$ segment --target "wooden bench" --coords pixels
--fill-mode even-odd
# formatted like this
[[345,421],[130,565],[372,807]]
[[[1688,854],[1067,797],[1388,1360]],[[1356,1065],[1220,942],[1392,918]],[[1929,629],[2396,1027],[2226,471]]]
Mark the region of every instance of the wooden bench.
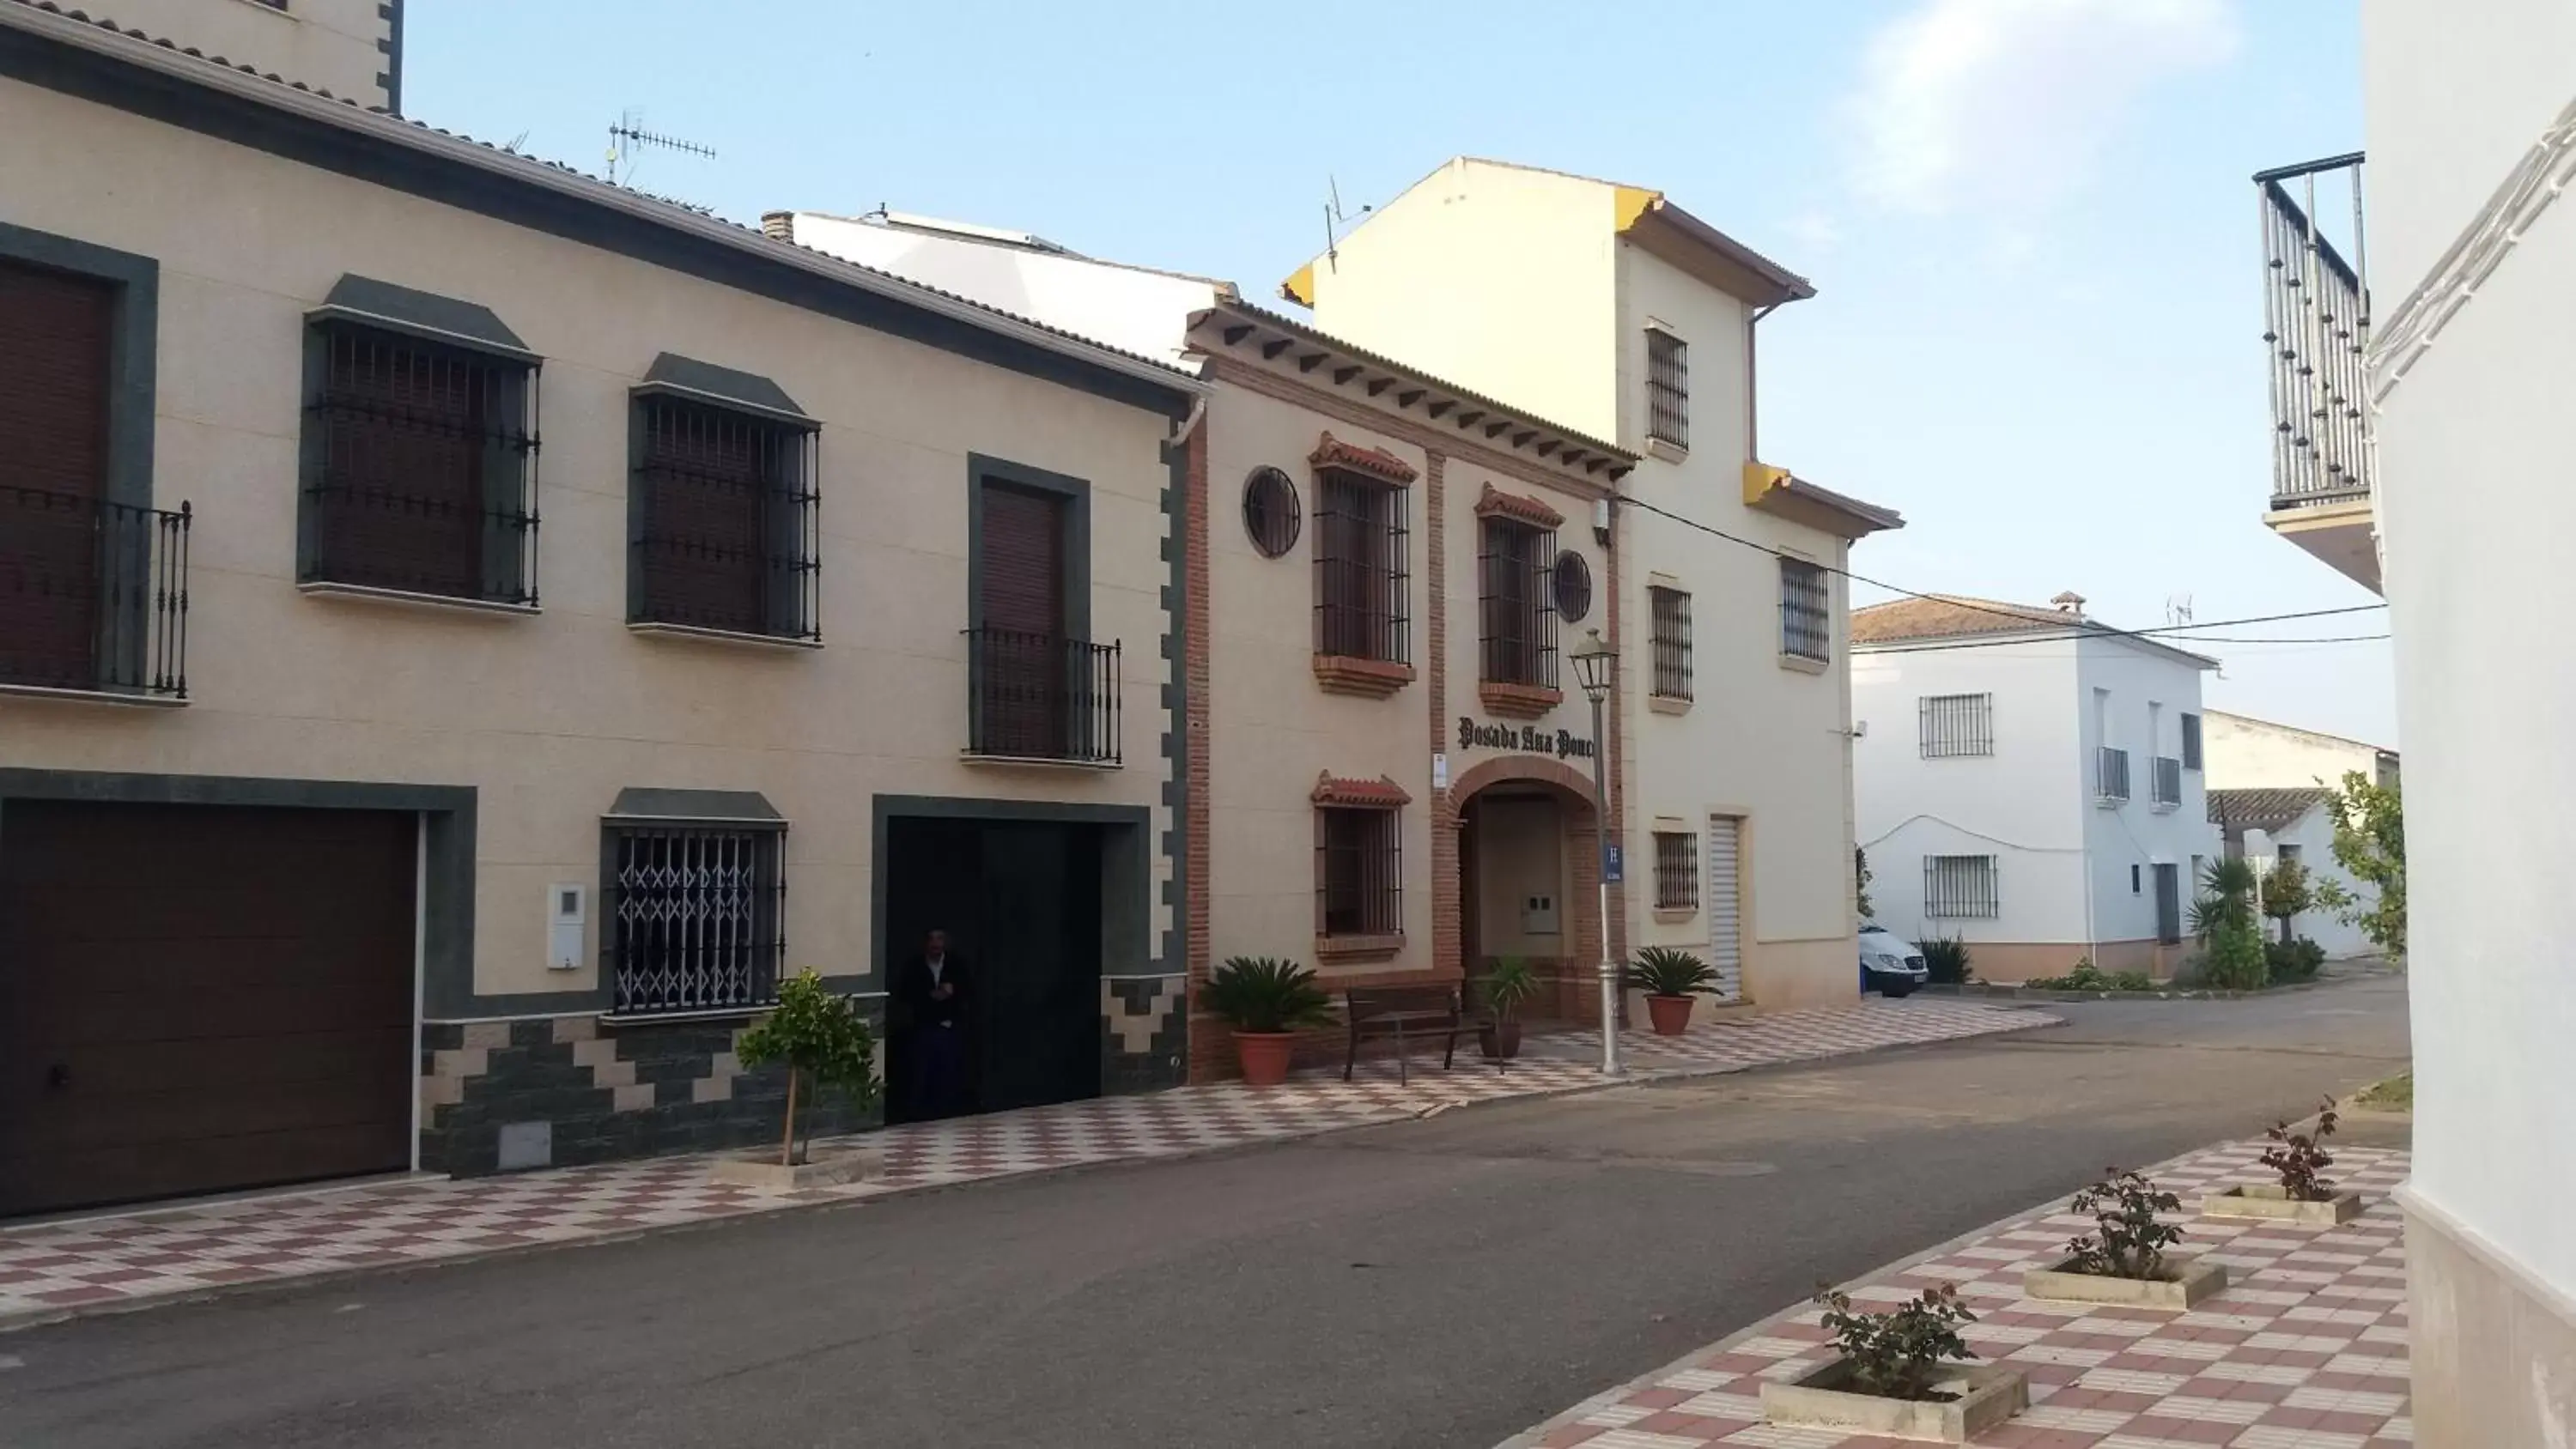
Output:
[[1443,1069],[1451,1067],[1458,1035],[1467,1028],[1455,989],[1444,986],[1359,988],[1344,992],[1349,1034],[1344,1080],[1351,1081],[1360,1043],[1364,1037],[1392,1037],[1397,1043],[1400,1082],[1410,1084],[1406,1045],[1409,1038],[1445,1037]]

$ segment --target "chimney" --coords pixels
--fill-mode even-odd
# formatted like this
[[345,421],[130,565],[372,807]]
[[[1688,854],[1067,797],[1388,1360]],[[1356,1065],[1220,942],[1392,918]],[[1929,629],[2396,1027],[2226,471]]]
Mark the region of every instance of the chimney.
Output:
[[773,211],[763,214],[761,221],[761,231],[770,238],[785,242],[794,242],[793,212]]
[[2050,601],[2059,612],[2082,617],[2083,606],[2086,601],[2082,596],[2070,590],[2054,596]]

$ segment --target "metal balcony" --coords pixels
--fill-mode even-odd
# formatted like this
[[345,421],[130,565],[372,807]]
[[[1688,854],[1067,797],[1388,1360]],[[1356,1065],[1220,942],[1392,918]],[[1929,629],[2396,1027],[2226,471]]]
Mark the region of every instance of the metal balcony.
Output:
[[13,485],[0,487],[0,691],[84,697],[111,702],[170,704],[185,703],[190,505],[171,512]]
[[2153,759],[2152,804],[2157,810],[2168,811],[2178,808],[2182,799],[2182,761],[2176,757],[2157,757]]
[[[2273,511],[2368,499],[2372,493],[2365,359],[2370,323],[2368,290],[2360,264],[2365,258],[2361,179],[2363,156],[2355,153],[2257,173],[2265,279],[2265,340],[2269,353],[2274,446]],[[2320,179],[2349,188],[2353,258],[2348,261],[2320,225],[2318,194]]]
[[2100,747],[2097,751],[2096,797],[2098,802],[2107,805],[2115,805],[2126,801],[2131,797],[2129,752],[2118,748]]
[[1121,765],[1120,645],[987,628],[967,630],[969,693],[968,743],[964,752],[968,757],[1110,767]]

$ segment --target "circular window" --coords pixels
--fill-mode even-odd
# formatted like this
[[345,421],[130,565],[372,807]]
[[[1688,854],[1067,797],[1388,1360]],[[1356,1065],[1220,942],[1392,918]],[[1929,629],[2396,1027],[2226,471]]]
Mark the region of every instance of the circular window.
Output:
[[1297,541],[1302,523],[1299,497],[1289,476],[1277,467],[1257,467],[1246,479],[1242,506],[1246,530],[1257,550],[1266,557],[1276,558],[1285,554]]
[[1580,622],[1588,613],[1592,600],[1592,581],[1588,565],[1583,556],[1571,549],[1560,553],[1555,562],[1553,576],[1554,597],[1560,617],[1567,622]]

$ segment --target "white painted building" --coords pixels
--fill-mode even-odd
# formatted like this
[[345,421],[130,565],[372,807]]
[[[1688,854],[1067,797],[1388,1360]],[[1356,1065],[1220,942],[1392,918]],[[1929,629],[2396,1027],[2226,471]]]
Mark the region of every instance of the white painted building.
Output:
[[2205,714],[2206,783],[2209,790],[2337,786],[2349,772],[2358,772],[2379,785],[2393,784],[2398,776],[2399,752],[2363,741],[2213,709]]
[[[2333,823],[2324,786],[2212,788],[2207,791],[2209,820],[2220,831],[2225,855],[2249,859],[2266,878],[2282,860],[2295,861],[2315,886],[2337,886],[2363,910],[2377,904],[2377,891],[2344,868],[2332,853]],[[2330,959],[2345,959],[2377,951],[2359,927],[2344,920],[2340,914],[2322,907],[2296,915],[2290,923],[2293,935],[2315,941]],[[2278,928],[2267,920],[2267,933]]]
[[2218,832],[2207,822],[2200,744],[2201,676],[2215,661],[2097,624],[2080,614],[2081,599],[2063,594],[2055,609],[1956,598],[1906,599],[1854,611],[1852,656],[1857,836],[1869,859],[1876,921],[1905,936],[1963,939],[1981,979],[2008,981],[2063,974],[2085,956],[2106,972],[2137,970],[2168,976],[2183,956],[2183,920],[2201,865],[2219,853]]

